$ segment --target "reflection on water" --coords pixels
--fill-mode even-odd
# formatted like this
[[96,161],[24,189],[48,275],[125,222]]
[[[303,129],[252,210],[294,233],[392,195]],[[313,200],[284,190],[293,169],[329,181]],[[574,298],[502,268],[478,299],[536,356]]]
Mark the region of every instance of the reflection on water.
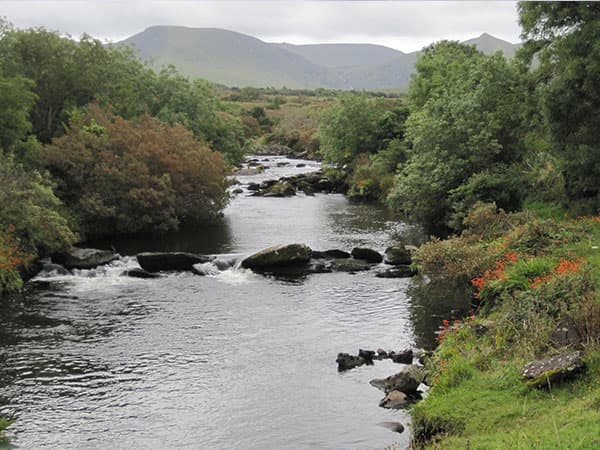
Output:
[[432,349],[436,347],[435,332],[441,324],[443,320],[462,319],[468,315],[471,309],[470,294],[467,288],[457,286],[449,283],[431,282],[421,278],[415,278],[412,283],[407,293],[411,299],[410,308],[410,315],[414,333],[414,337],[417,347],[428,349]]
[[[399,349],[431,345],[434,328],[456,307],[447,290],[436,294],[429,285],[412,288],[412,300],[407,293],[412,280],[375,278],[374,272],[317,274],[292,282],[261,276],[244,269],[230,269],[207,277],[187,273],[167,274],[157,279],[141,280],[121,276],[122,271],[138,266],[134,258],[125,257],[104,267],[63,276],[48,274],[29,284],[25,294],[5,302],[0,313],[0,414],[18,418],[8,431],[12,443],[22,448],[132,448],[359,449],[382,448],[396,442],[401,449],[408,445],[408,432],[399,435],[377,425],[385,421],[410,421],[405,411],[388,411],[377,406],[382,394],[369,385],[369,379],[388,376],[400,368],[389,360],[338,374],[335,359],[338,352],[357,352],[359,348]],[[278,243],[304,242],[316,249],[339,248],[348,250],[359,244],[382,251],[399,238],[411,243],[421,240],[418,230],[394,221],[383,209],[350,203],[341,195],[298,196],[290,198],[254,198],[245,190],[233,199],[220,226],[207,229],[187,230],[162,238],[112,240],[111,244],[124,255],[154,250],[244,254]],[[274,174],[286,175],[281,158],[272,158]],[[259,177],[272,178],[268,170]]]

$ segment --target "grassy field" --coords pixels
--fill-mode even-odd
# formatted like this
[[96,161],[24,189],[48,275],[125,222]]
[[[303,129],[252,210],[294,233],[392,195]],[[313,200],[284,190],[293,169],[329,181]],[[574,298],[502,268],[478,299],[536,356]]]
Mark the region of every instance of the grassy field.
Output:
[[[479,265],[454,265],[458,277],[459,267],[467,267],[473,272],[474,296],[482,303],[478,314],[459,322],[449,322],[441,329],[440,344],[428,364],[432,372],[432,387],[427,398],[413,407],[414,447],[438,449],[600,449],[600,221],[599,217],[568,219],[556,208],[538,204],[530,206],[537,214],[523,213],[517,218],[505,217],[480,230],[454,239],[453,248],[472,247],[463,255],[474,255],[469,251],[475,248],[480,257]],[[581,341],[573,346],[584,352],[585,371],[573,380],[539,389],[528,386],[519,376],[523,365],[536,358],[555,354],[568,349],[550,342],[550,334],[561,319],[571,319],[581,333]],[[427,267],[445,244],[441,241],[430,245],[421,258],[421,266]],[[463,253],[458,250],[454,253],[459,261]]]

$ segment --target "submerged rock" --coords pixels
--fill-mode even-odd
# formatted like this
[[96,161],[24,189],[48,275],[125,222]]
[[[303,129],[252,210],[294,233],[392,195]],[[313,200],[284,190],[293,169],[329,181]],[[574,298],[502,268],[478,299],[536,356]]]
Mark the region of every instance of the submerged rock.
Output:
[[336,359],[338,366],[338,372],[346,371],[366,364],[366,360],[363,357],[351,355],[347,353],[339,353]]
[[145,279],[160,278],[160,275],[156,274],[157,273],[152,273],[140,268],[134,268],[125,271],[121,273],[121,276],[126,276]]
[[379,263],[383,261],[382,255],[378,252],[369,248],[356,247],[352,249],[351,255],[356,259],[364,260],[370,263]]
[[394,432],[401,433],[405,430],[404,426],[399,422],[394,422],[390,421],[388,422],[382,422],[377,425],[379,425],[390,430]]
[[288,244],[270,247],[254,254],[248,257],[242,261],[242,267],[253,269],[262,269],[275,266],[283,266],[301,264],[305,264],[310,260],[311,254],[311,250],[306,244]]
[[403,265],[400,265],[382,270],[376,273],[376,277],[383,278],[405,278],[415,276],[416,272],[409,266]]
[[59,253],[52,256],[53,262],[59,263],[67,269],[90,269],[107,264],[119,258],[119,255],[111,251],[89,248],[80,248],[72,247],[72,248],[64,252]]
[[337,259],[332,261],[330,265],[332,271],[337,272],[347,272],[351,273],[361,271],[365,271],[370,269],[370,265],[366,262],[361,260],[351,259]]
[[410,265],[412,262],[411,254],[402,243],[398,245],[390,246],[384,251],[385,257],[385,263],[392,265]]
[[426,370],[421,366],[413,365],[409,365],[400,372],[384,379],[374,379],[370,381],[370,384],[386,393],[396,390],[407,394],[411,394],[416,392],[419,386],[426,376]]
[[584,369],[584,364],[581,351],[564,353],[547,358],[531,362],[525,365],[521,372],[522,377],[526,380],[527,384],[537,387],[548,387],[552,384],[569,379]]
[[136,256],[138,262],[142,268],[150,272],[167,271],[192,271],[195,264],[208,262],[212,259],[207,256],[181,252],[144,252],[146,253],[141,253]]

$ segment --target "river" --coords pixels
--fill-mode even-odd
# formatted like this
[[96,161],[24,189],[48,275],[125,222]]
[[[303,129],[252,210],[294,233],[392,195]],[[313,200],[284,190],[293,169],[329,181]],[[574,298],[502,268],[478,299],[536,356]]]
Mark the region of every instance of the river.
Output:
[[[401,367],[387,360],[339,374],[335,361],[338,352],[356,353],[359,348],[405,349],[431,344],[434,329],[456,302],[414,286],[412,280],[375,278],[374,272],[313,274],[297,280],[274,279],[236,268],[205,277],[181,272],[146,281],[120,276],[124,269],[137,266],[134,256],[138,251],[177,250],[239,257],[278,243],[304,242],[314,249],[371,247],[381,251],[400,238],[413,242],[421,238],[419,231],[392,219],[382,208],[351,203],[341,195],[299,195],[289,198],[250,197],[247,190],[233,198],[218,227],[178,232],[163,238],[109,241],[124,257],[108,266],[65,276],[43,273],[29,283],[23,295],[6,301],[0,314],[0,414],[18,419],[7,431],[12,446],[27,449],[145,448],[268,449],[382,449],[394,443],[399,449],[408,447],[409,432],[394,433],[378,424],[387,421],[410,422],[406,411],[390,411],[377,407],[383,393],[368,385],[370,379],[394,374]],[[260,157],[269,168],[262,174],[240,177],[241,184],[319,169],[318,163],[275,157]]]

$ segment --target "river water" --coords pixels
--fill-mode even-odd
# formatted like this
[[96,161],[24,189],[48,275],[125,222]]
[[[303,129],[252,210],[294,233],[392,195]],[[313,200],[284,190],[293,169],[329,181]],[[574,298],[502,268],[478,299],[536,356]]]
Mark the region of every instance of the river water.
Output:
[[[431,345],[434,328],[455,304],[445,292],[436,294],[410,280],[376,278],[373,272],[316,274],[297,280],[273,279],[235,268],[208,277],[179,272],[148,281],[119,276],[124,269],[137,266],[134,256],[138,251],[177,250],[238,257],[274,244],[304,242],[314,249],[340,248],[348,250],[359,244],[381,250],[399,238],[414,242],[420,238],[419,232],[391,219],[385,211],[372,206],[351,204],[341,195],[296,196],[291,198],[252,198],[246,190],[232,199],[220,225],[208,229],[188,230],[162,238],[110,241],[124,258],[106,267],[65,276],[43,273],[31,282],[22,296],[6,301],[0,313],[0,414],[18,419],[7,431],[12,446],[29,449],[145,448],[268,449],[381,449],[393,444],[400,448],[408,447],[408,430],[399,435],[378,424],[388,421],[410,422],[406,412],[378,408],[382,393],[369,385],[369,379],[395,374],[401,366],[385,361],[338,374],[335,359],[338,352],[356,353],[359,348],[403,349]],[[260,175],[239,177],[241,184],[319,169],[318,163],[275,157],[260,157],[269,168]]]

